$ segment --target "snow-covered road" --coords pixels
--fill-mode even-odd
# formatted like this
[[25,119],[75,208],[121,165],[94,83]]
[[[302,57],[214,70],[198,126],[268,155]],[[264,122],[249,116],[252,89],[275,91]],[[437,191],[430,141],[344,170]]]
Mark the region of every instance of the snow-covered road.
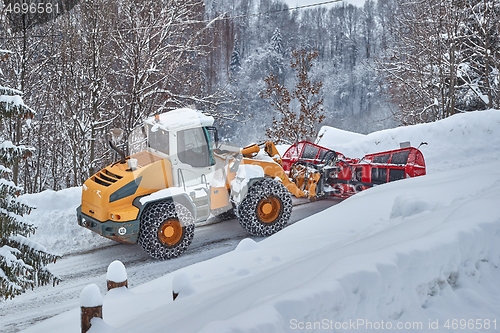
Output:
[[[155,279],[183,267],[212,258],[233,250],[242,239],[249,237],[248,233],[240,226],[237,220],[228,220],[197,227],[193,242],[188,250],[178,258],[166,261],[160,261],[150,258],[139,246],[111,243],[84,253],[76,253],[67,255],[49,268],[63,280],[57,287],[45,286],[17,297],[13,300],[0,303],[0,333],[12,333],[17,332],[37,322],[74,308],[78,306],[78,298],[82,289],[90,283],[95,283],[102,289],[106,289],[105,276],[108,265],[115,260],[119,260],[124,263],[127,269],[129,286],[133,287]],[[306,217],[321,211],[339,202],[335,199],[327,199],[309,203],[304,200],[296,200],[291,219],[289,223],[292,224]],[[253,237],[257,242],[262,238]]]

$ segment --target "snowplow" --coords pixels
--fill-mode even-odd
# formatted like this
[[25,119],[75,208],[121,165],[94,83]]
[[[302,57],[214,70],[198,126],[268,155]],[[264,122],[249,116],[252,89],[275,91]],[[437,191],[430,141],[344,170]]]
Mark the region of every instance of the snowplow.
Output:
[[[133,244],[138,243],[152,258],[165,259],[177,257],[187,249],[193,240],[195,225],[214,216],[235,216],[243,228],[254,236],[269,236],[284,228],[290,218],[292,210],[292,197],[315,199],[338,191],[332,176],[347,173],[337,180],[346,180],[359,167],[363,168],[362,161],[350,166],[351,174],[346,170],[340,170],[339,163],[349,163],[338,157],[342,155],[321,146],[312,160],[301,150],[288,154],[283,160],[273,142],[269,141],[240,148],[225,146],[218,143],[217,130],[213,125],[214,118],[196,110],[183,108],[171,111],[149,118],[129,136],[130,155],[126,156],[110,139],[110,146],[120,155],[120,159],[89,177],[82,186],[82,203],[77,209],[77,220],[79,225],[110,239],[123,243]],[[346,186],[354,185],[346,181]]]
[[397,180],[425,175],[426,171],[424,156],[418,148],[422,145],[428,144],[423,141],[417,149],[407,142],[401,143],[399,149],[367,154],[361,158],[350,158],[339,152],[305,141],[300,141],[289,147],[282,157],[282,166],[292,179],[302,179],[312,172],[318,171],[321,176],[318,185],[318,196],[331,196],[344,199],[364,190],[374,186]]

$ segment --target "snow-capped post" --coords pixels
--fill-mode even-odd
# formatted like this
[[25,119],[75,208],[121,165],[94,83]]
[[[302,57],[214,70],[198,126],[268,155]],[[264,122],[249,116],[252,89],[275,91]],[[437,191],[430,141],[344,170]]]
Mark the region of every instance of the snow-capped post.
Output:
[[103,303],[101,294],[99,289],[96,284],[90,284],[83,289],[80,294],[81,318],[81,332],[84,333],[88,332],[91,326],[91,320],[94,318],[102,318],[102,307]]
[[108,266],[106,278],[107,278],[107,289],[108,291],[115,288],[124,287],[128,287],[127,274],[126,269],[122,262],[118,260],[115,260]]

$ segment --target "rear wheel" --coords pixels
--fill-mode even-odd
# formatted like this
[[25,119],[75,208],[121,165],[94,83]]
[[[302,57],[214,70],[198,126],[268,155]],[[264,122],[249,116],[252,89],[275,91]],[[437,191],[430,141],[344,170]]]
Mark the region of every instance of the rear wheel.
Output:
[[271,179],[264,179],[254,184],[249,188],[246,196],[237,207],[237,215],[240,223],[250,234],[258,236],[269,236],[284,228],[288,222],[292,211],[292,201],[290,193],[282,183]]
[[186,207],[181,204],[166,200],[147,205],[141,217],[141,221],[138,242],[147,254],[157,259],[169,259],[178,256],[188,248],[192,241],[194,234],[194,219],[192,214]]

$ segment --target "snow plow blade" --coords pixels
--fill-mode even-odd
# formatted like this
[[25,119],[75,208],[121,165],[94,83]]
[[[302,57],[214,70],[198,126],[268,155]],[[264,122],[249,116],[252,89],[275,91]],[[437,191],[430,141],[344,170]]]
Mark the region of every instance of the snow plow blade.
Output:
[[347,198],[358,192],[377,185],[397,180],[425,175],[426,171],[425,161],[422,152],[417,148],[410,146],[392,150],[368,154],[361,158],[349,158],[339,152],[305,141],[300,141],[290,147],[284,154],[282,158],[283,169],[288,172],[291,178],[303,177],[305,173],[316,170],[322,174],[318,186],[318,197],[327,195],[342,198]]

